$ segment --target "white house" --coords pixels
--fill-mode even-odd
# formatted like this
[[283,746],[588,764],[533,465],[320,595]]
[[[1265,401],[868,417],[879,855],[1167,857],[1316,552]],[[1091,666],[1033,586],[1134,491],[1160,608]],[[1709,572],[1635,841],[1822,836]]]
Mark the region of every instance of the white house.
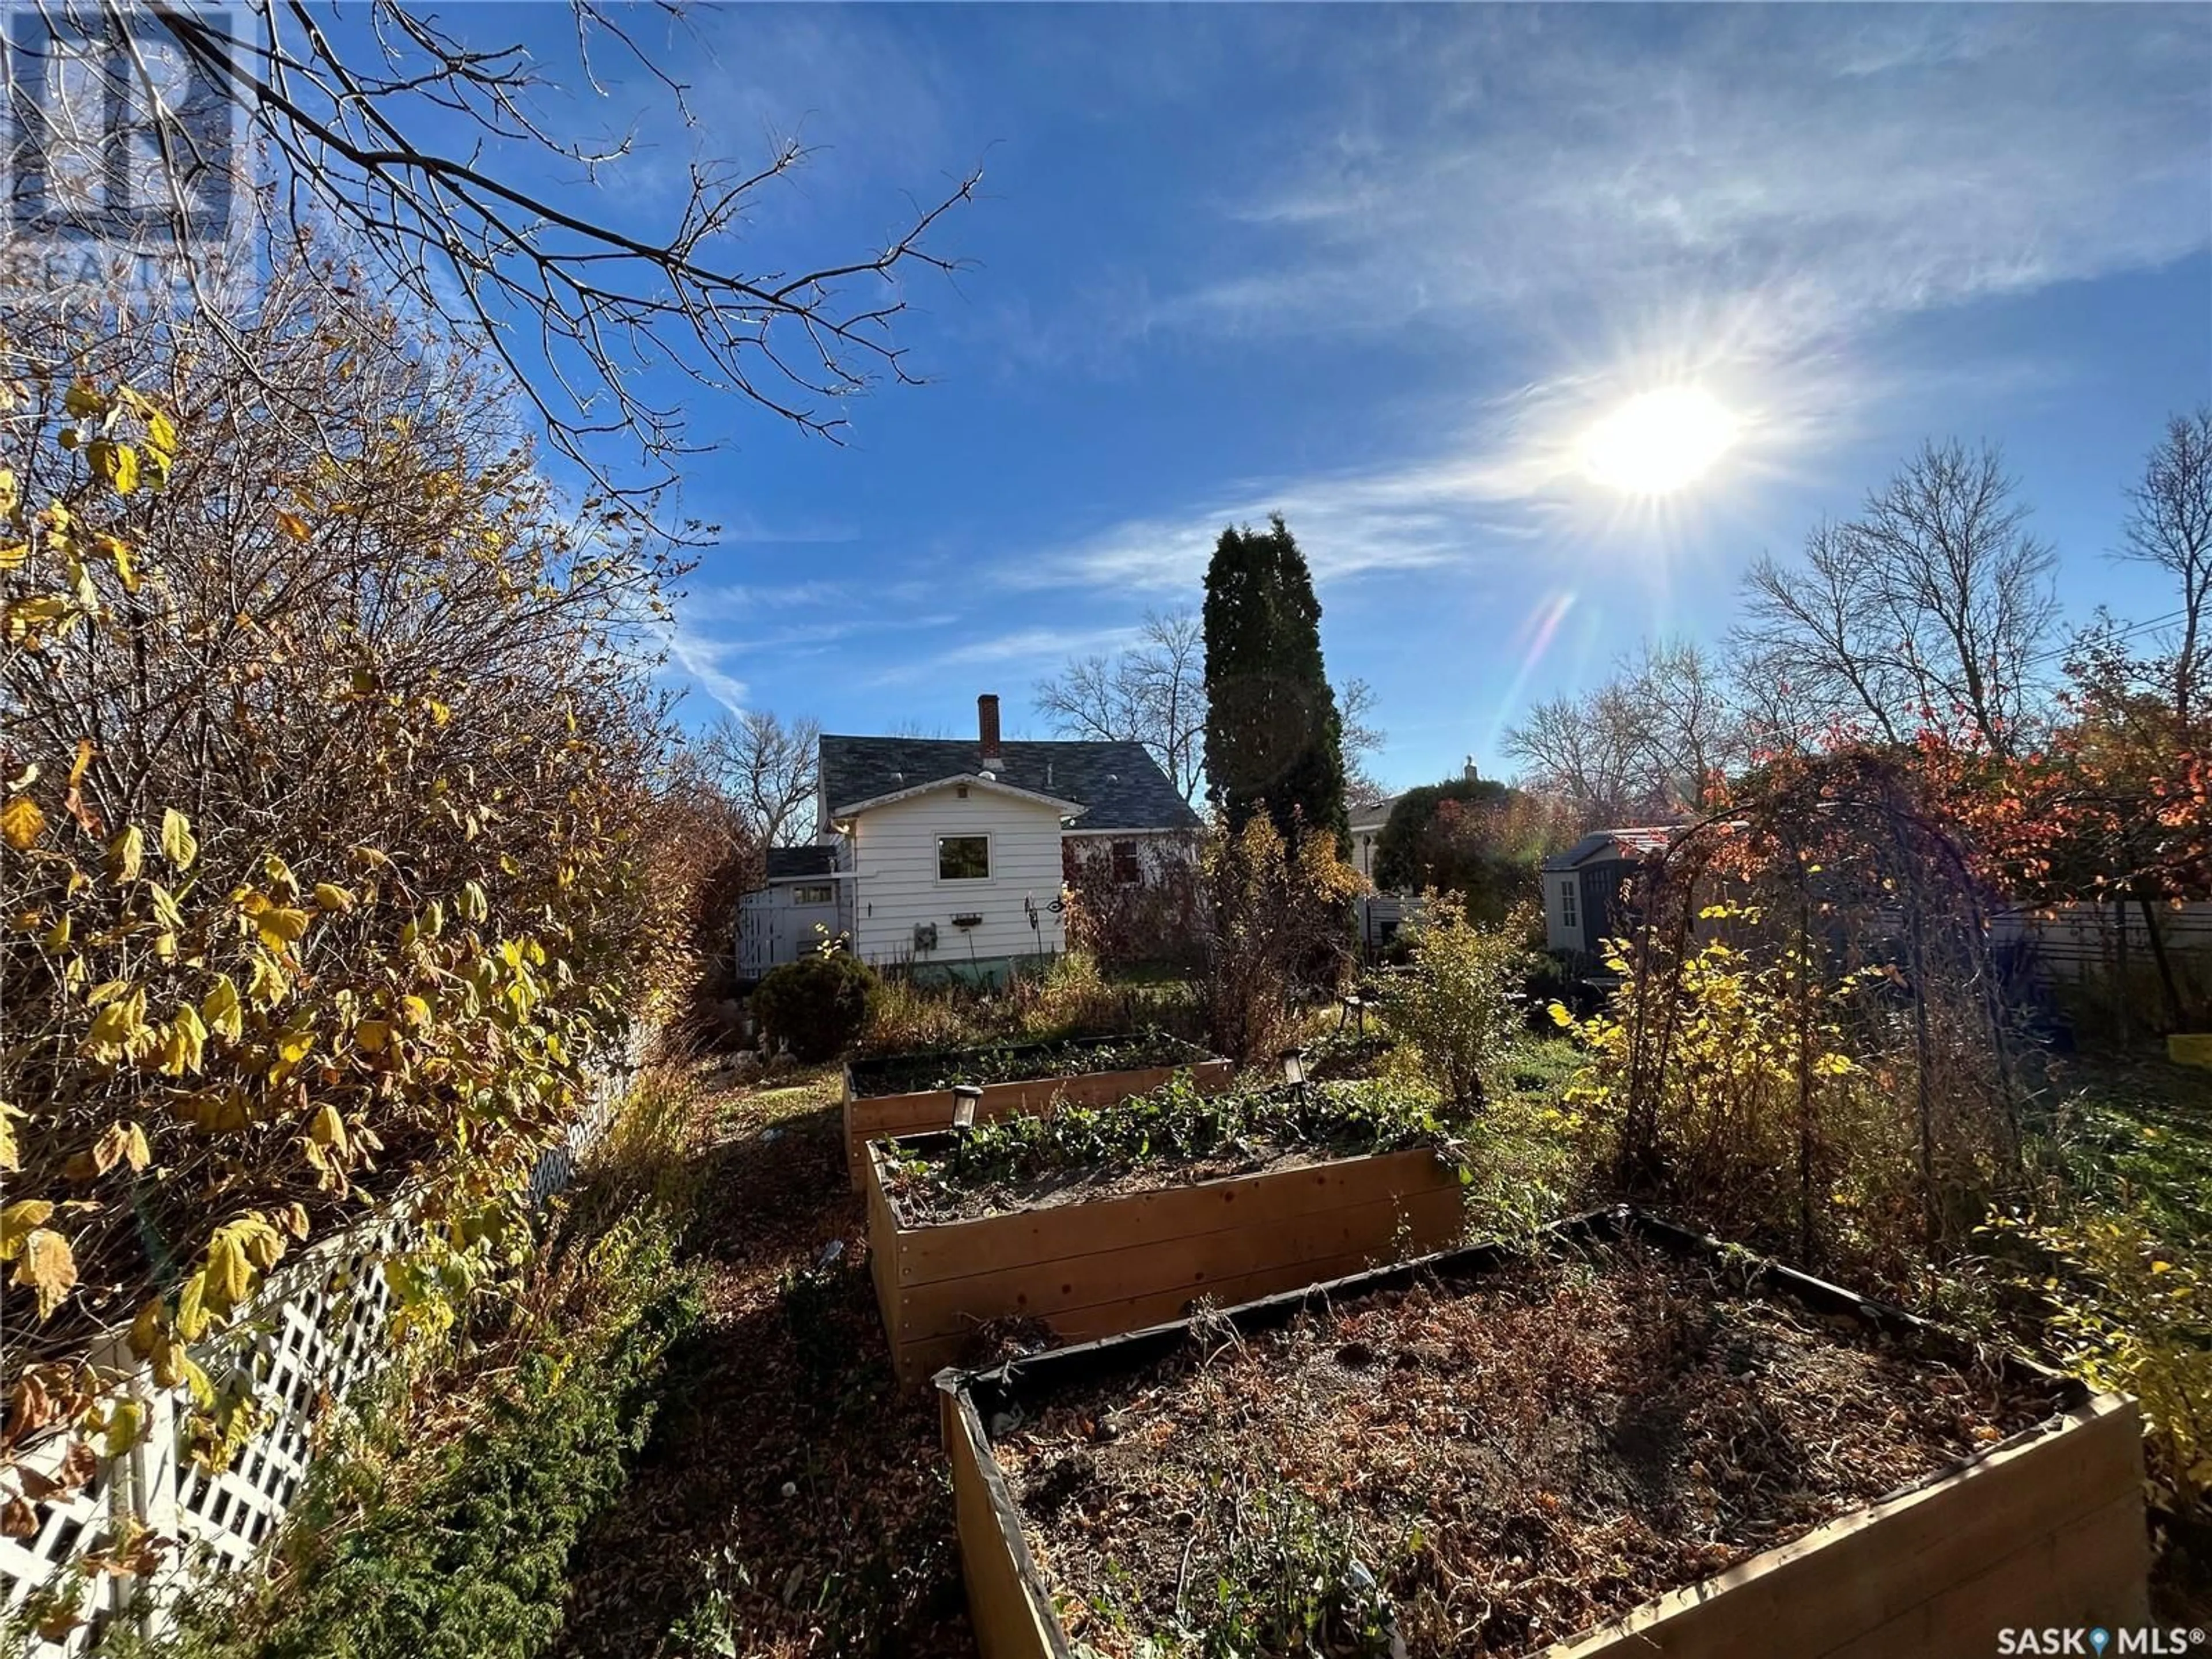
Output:
[[1393,795],[1364,805],[1351,807],[1348,816],[1348,830],[1352,845],[1352,860],[1360,874],[1374,883],[1376,854],[1382,830],[1401,796]]
[[997,696],[978,697],[978,735],[973,741],[830,735],[820,738],[816,845],[770,854],[766,886],[741,901],[738,933],[739,976],[751,980],[826,936],[843,936],[862,960],[932,975],[1000,979],[1016,964],[1065,950],[1063,888],[1068,847],[1103,842],[1117,878],[1143,882],[1162,858],[1177,856],[1200,820],[1138,742],[1001,741]]

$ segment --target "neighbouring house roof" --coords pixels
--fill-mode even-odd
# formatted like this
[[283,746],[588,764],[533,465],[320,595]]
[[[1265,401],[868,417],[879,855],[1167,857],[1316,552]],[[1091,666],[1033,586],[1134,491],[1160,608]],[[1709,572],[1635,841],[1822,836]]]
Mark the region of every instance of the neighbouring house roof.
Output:
[[[1140,743],[1017,740],[1002,743],[994,779],[1013,789],[1086,807],[1079,823],[1085,830],[1195,829],[1200,821]],[[940,781],[975,776],[986,769],[977,741],[825,735],[820,740],[821,789],[833,817],[889,796],[902,795]]]
[[1595,861],[1641,858],[1666,849],[1677,832],[1675,826],[1659,825],[1605,830],[1590,832],[1569,848],[1544,860],[1544,871],[1566,871]]
[[829,845],[788,848],[771,848],[765,851],[765,875],[769,881],[834,875],[836,848]]
[[1378,829],[1385,824],[1401,796],[1392,795],[1368,805],[1352,807],[1348,813],[1348,828],[1355,831],[1369,828]]

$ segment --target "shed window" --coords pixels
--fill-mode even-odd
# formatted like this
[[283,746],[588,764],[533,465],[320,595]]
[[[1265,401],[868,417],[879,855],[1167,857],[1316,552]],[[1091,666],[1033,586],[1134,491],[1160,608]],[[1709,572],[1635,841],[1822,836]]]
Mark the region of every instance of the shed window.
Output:
[[938,842],[939,879],[943,880],[982,880],[990,878],[988,836],[939,836]]
[[1114,841],[1110,846],[1112,878],[1116,884],[1133,885],[1139,884],[1142,878],[1137,842],[1132,840]]
[[1571,878],[1559,883],[1562,921],[1565,927],[1571,930],[1578,928],[1577,883]]
[[834,896],[833,886],[830,884],[800,885],[794,887],[793,903],[797,906],[811,906],[828,905],[833,902]]

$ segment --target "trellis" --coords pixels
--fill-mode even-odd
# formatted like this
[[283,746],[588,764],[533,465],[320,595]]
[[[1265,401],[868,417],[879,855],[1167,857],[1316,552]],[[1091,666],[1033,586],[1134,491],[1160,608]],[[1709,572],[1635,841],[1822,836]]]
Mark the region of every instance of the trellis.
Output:
[[[94,1477],[76,1492],[34,1504],[39,1527],[30,1537],[0,1536],[0,1619],[15,1614],[40,1592],[62,1586],[102,1538],[136,1523],[177,1545],[156,1583],[94,1573],[77,1604],[85,1621],[57,1638],[32,1635],[28,1659],[72,1659],[109,1625],[127,1618],[155,1634],[175,1594],[196,1577],[258,1568],[307,1480],[316,1449],[318,1425],[383,1370],[393,1354],[388,1335],[394,1299],[380,1268],[410,1232],[411,1206],[404,1203],[303,1251],[273,1273],[251,1315],[230,1334],[193,1352],[218,1389],[243,1367],[252,1373],[258,1413],[254,1430],[220,1472],[195,1466],[184,1445],[179,1392],[155,1387],[147,1369],[138,1368],[125,1391],[146,1411],[144,1433],[130,1452],[102,1462]],[[540,1206],[568,1183],[581,1157],[604,1130],[641,1063],[642,1036],[603,1071],[588,1109],[540,1158],[528,1183],[531,1200]],[[64,1452],[58,1437],[31,1456],[32,1468],[50,1475]],[[128,1370],[120,1345],[94,1359]]]

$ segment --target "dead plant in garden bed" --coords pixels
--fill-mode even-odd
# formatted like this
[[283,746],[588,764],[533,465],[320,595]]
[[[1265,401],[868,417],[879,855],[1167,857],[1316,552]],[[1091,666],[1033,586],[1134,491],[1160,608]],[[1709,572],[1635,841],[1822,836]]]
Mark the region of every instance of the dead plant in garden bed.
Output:
[[907,1224],[945,1221],[1253,1172],[1292,1162],[1361,1156],[1427,1145],[1452,1158],[1460,1146],[1427,1091],[1384,1081],[1249,1089],[1206,1096],[1180,1076],[1152,1091],[1105,1108],[1066,1108],[1048,1116],[1006,1118],[909,1146],[891,1146],[889,1194]]
[[1107,1655],[1392,1654],[1517,1654],[1567,1637],[1937,1472],[2046,1416],[2054,1390],[2023,1375],[1927,1352],[1775,1293],[1747,1293],[1725,1257],[1703,1261],[1626,1241],[1509,1263],[1469,1285],[1382,1291],[1247,1334],[1194,1325],[1190,1345],[1164,1364],[1054,1396],[994,1441],[1036,1554],[1075,1638]]
[[1116,1035],[883,1056],[854,1062],[851,1070],[854,1094],[861,1098],[949,1089],[960,1085],[979,1085],[1183,1065],[1206,1058],[1203,1051],[1187,1041],[1155,1029]]

